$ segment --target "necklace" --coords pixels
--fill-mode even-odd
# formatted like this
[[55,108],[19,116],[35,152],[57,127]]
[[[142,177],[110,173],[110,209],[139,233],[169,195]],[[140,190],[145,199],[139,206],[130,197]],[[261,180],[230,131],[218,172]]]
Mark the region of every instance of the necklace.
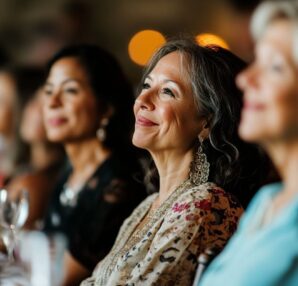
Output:
[[71,187],[66,184],[64,184],[62,192],[60,194],[59,198],[60,202],[63,206],[67,206],[72,207],[76,206],[77,202],[78,195],[82,189],[82,185],[78,186],[79,187],[73,188]]
[[[77,205],[77,201],[79,193],[82,191],[84,185],[87,185],[91,181],[93,176],[89,177],[85,176],[87,177],[87,181],[83,181],[81,177],[80,181],[76,181],[76,183],[74,187],[70,186],[69,182],[74,181],[69,178],[74,175],[71,174],[67,181],[63,186],[62,192],[61,192],[59,197],[60,203],[64,206],[73,207]],[[70,184],[73,185],[73,184],[74,183]]]

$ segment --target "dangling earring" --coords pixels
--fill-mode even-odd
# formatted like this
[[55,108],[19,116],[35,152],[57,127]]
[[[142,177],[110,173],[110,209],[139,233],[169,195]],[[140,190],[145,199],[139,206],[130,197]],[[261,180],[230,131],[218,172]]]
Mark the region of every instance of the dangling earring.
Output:
[[194,158],[190,166],[190,172],[189,176],[192,183],[196,185],[200,185],[208,181],[210,164],[207,160],[207,156],[206,155],[203,151],[202,144],[203,144],[203,140],[199,135],[199,144],[197,150],[195,150],[194,154]]
[[96,133],[98,139],[102,142],[104,142],[106,138],[106,126],[108,125],[109,121],[110,120],[106,117],[102,119],[101,122],[100,126]]

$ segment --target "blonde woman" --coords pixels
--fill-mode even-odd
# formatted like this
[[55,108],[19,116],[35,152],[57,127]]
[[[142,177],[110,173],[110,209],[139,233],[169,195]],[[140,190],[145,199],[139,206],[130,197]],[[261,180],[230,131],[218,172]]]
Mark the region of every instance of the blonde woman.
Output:
[[239,75],[237,81],[238,85],[244,92],[244,104],[239,132],[242,138],[250,142],[257,142],[267,151],[274,163],[282,179],[282,182],[269,185],[261,189],[241,221],[239,229],[222,254],[211,264],[199,285],[206,286],[216,285],[243,286],[271,286],[275,285],[290,286],[298,285],[298,121],[298,48],[298,1],[294,0],[289,1],[276,1],[264,2],[257,9],[252,19],[252,32],[256,41],[255,60],[248,69]]

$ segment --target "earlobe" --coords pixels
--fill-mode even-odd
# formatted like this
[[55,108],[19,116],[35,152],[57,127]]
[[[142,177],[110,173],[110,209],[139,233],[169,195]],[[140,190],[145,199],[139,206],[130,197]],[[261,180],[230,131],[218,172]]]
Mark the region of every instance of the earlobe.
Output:
[[198,136],[199,139],[201,143],[202,142],[209,137],[210,130],[207,126],[209,125],[206,123],[201,131]]
[[104,117],[111,118],[113,115],[115,111],[114,108],[115,107],[109,106],[106,111],[104,115]]
[[98,138],[101,142],[104,142],[106,138],[106,128],[109,123],[111,117],[113,116],[114,112],[114,108],[111,106],[109,106],[106,111],[102,116],[99,121],[99,127],[96,132],[96,134]]

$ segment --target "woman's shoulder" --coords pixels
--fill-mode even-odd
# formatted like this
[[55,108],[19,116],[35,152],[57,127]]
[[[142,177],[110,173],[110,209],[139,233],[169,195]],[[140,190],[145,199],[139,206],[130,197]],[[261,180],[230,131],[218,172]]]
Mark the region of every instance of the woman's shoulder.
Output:
[[190,186],[187,191],[188,192],[193,193],[199,196],[212,196],[213,194],[218,195],[222,195],[226,193],[225,190],[216,184],[212,182],[208,182],[198,185],[190,185]]
[[173,203],[169,212],[183,214],[191,213],[197,215],[201,217],[207,217],[211,216],[213,217],[215,213],[222,217],[235,217],[239,218],[244,210],[241,205],[233,196],[226,192],[220,187],[214,183],[209,182],[199,185],[189,185]]
[[243,213],[243,209],[239,203],[231,196],[216,184],[208,182],[201,185],[188,185],[176,200],[172,204],[165,216],[164,228],[174,224],[176,229],[195,228],[198,230],[200,228],[202,239],[208,238],[210,241],[214,239],[221,242],[217,245],[220,249],[223,243],[225,243],[227,239],[235,230],[239,219]]
[[186,200],[190,200],[188,201],[193,202],[196,200],[202,200],[209,201],[214,205],[215,205],[219,203],[227,202],[224,204],[229,204],[230,206],[242,208],[241,205],[235,197],[231,194],[227,192],[222,188],[216,184],[212,182],[207,182],[200,185],[192,185],[187,188],[182,194],[180,198],[181,199]]

